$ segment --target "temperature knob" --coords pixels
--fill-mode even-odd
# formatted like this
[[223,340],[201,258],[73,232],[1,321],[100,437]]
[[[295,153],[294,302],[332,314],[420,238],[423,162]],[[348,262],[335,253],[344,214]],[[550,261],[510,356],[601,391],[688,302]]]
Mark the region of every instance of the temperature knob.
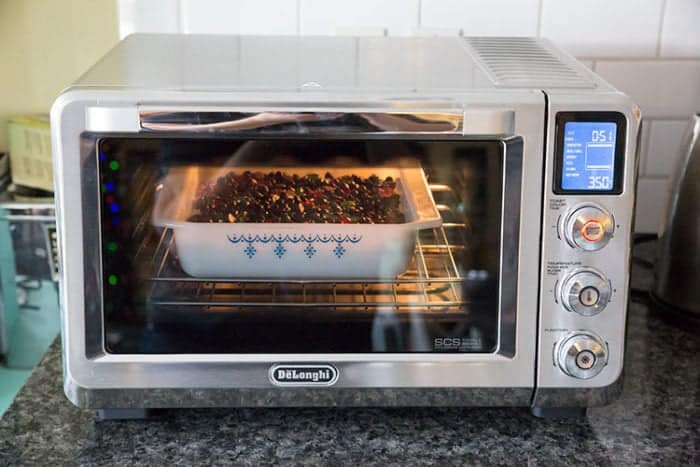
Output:
[[569,376],[581,379],[589,379],[599,374],[607,363],[607,353],[606,346],[601,338],[592,333],[583,331],[578,331],[563,338],[557,345],[555,349],[555,360],[560,369]]
[[601,272],[591,268],[581,268],[573,271],[563,279],[560,289],[560,298],[564,306],[567,310],[575,312],[585,316],[592,316],[601,312],[606,306],[610,299],[611,293],[611,287],[609,282]]
[[571,212],[565,219],[563,223],[564,236],[570,246],[588,251],[594,251],[603,248],[613,236],[614,228],[614,221],[610,213],[601,207],[593,205],[587,205],[578,208]]

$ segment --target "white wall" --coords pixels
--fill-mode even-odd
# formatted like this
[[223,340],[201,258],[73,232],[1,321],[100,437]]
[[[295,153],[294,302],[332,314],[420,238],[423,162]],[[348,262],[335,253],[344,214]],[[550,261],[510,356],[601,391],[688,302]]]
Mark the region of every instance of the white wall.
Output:
[[636,227],[638,232],[655,232],[665,203],[667,181],[674,162],[681,133],[690,114],[700,111],[700,0],[147,0],[118,0],[121,37],[133,32],[224,33],[233,34],[306,34],[410,35],[425,34],[454,35],[516,35],[548,37],[577,56],[611,83],[632,96],[641,107],[645,116]]
[[0,0],[0,152],[7,151],[9,147],[7,121],[14,116],[29,113],[48,113],[51,104],[58,94],[118,42],[116,3],[99,4],[91,0],[64,0],[56,2],[49,2],[42,0]]

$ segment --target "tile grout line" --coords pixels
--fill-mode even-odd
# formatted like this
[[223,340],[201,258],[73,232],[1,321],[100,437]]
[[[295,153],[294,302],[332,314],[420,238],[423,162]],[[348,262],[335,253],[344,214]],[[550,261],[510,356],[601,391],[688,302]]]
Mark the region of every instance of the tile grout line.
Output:
[[417,27],[416,25],[417,30],[422,28],[422,1],[424,0],[418,0],[417,22]]
[[301,35],[301,1],[303,0],[296,0],[296,35],[299,36]]
[[179,0],[176,4],[176,16],[178,28],[179,33],[183,34],[185,33],[184,20],[182,4],[184,0]]
[[537,22],[536,33],[536,37],[542,37],[541,35],[542,29],[542,25],[543,17],[542,19],[543,11],[543,1],[545,0],[539,0],[538,5]]
[[657,58],[661,57],[661,49],[662,39],[664,28],[665,19],[668,1],[669,0],[663,0],[660,15],[660,23],[658,29],[657,37],[656,56]]

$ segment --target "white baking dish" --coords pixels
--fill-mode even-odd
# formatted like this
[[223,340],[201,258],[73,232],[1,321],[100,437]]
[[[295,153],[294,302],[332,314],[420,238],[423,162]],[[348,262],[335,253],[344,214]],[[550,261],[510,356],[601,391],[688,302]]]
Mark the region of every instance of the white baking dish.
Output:
[[[192,166],[172,169],[158,186],[153,216],[154,225],[173,229],[179,261],[184,271],[194,277],[233,278],[306,279],[314,278],[351,279],[393,278],[406,270],[414,250],[418,230],[440,226],[442,222],[421,168],[392,168],[380,167],[344,168],[308,167],[300,168],[240,167],[212,168]],[[331,172],[335,177],[350,174],[366,177],[374,174],[381,178],[390,176],[398,180],[397,185],[406,222],[399,224],[331,224],[309,223],[213,223],[187,222],[199,186],[230,172],[242,172],[246,170],[279,171],[301,175]]]

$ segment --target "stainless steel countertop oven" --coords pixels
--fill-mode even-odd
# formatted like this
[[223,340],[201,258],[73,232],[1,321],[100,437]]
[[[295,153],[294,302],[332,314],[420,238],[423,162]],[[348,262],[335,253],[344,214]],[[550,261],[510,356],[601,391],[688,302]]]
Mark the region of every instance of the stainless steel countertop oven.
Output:
[[623,364],[640,111],[629,99],[549,42],[530,38],[393,38],[136,35],[126,38],[56,100],[51,112],[55,165],[66,395],[75,405],[97,409],[106,417],[133,416],[158,407],[348,405],[503,405],[532,407],[535,414],[572,413],[609,401],[619,391]]

